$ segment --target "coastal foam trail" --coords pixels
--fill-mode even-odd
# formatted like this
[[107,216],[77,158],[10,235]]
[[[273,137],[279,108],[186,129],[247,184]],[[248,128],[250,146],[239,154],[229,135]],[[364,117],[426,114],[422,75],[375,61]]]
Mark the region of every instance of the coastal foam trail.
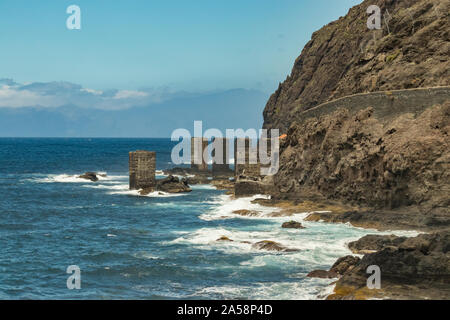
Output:
[[[251,197],[232,199],[232,197],[228,195],[220,195],[214,200],[217,205],[214,209],[199,216],[200,219],[207,221],[217,220],[221,220],[227,218],[235,218],[239,215],[233,213],[233,211],[245,209],[246,210],[256,211],[260,212],[260,215],[263,216],[271,213],[281,211],[277,208],[271,208],[252,203],[253,200],[260,198],[268,199],[269,197],[265,195],[256,195]],[[251,219],[256,217],[241,217],[244,218]]]
[[[97,172],[98,181],[94,182],[79,177],[81,174],[72,175],[74,174],[62,174],[34,175],[38,177],[30,179],[26,179],[27,181],[37,183],[74,183],[79,184],[83,183],[80,187],[87,188],[105,190],[111,190],[106,194],[113,195],[124,195],[140,197],[161,198],[178,197],[186,194],[174,194],[158,191],[152,192],[146,195],[141,195],[139,190],[129,190],[129,186],[128,181],[129,177],[125,175],[109,175],[105,172]],[[166,177],[162,171],[158,170],[156,177],[161,178]],[[204,186],[196,189],[208,189]]]
[[32,179],[27,179],[30,181],[40,183],[96,183],[100,182],[104,183],[108,183],[110,182],[115,183],[118,181],[123,181],[128,179],[128,177],[123,175],[114,175],[108,176],[106,172],[98,172],[97,174],[98,182],[92,182],[88,180],[78,177],[82,174],[52,174],[44,175],[36,174],[37,177]]
[[317,299],[319,295],[325,297],[329,294],[330,290],[322,289],[322,287],[326,287],[329,280],[308,278],[308,279],[302,281],[288,282],[256,283],[251,286],[240,285],[226,286],[215,286],[203,288],[195,292],[192,296],[198,296],[203,298],[224,299],[235,299],[274,300],[310,300]]
[[[235,267],[237,272],[244,272],[271,269],[290,270],[296,265],[305,266],[305,270],[299,273],[291,273],[290,277],[299,279],[298,282],[277,282],[261,284],[248,287],[244,286],[238,287],[218,286],[205,288],[195,293],[200,296],[216,295],[223,298],[230,299],[242,297],[248,297],[258,299],[317,299],[324,298],[332,292],[331,280],[305,278],[308,272],[317,269],[328,269],[339,258],[346,255],[353,255],[346,245],[350,242],[357,240],[367,234],[394,234],[400,236],[416,236],[419,232],[411,231],[390,231],[380,232],[376,230],[353,227],[349,224],[340,224],[306,221],[305,218],[312,212],[301,212],[285,217],[272,217],[272,213],[281,211],[281,209],[264,206],[251,202],[255,199],[265,197],[260,195],[250,197],[234,199],[226,194],[215,197],[212,209],[199,215],[199,219],[222,224],[216,227],[200,228],[191,232],[180,233],[178,237],[165,245],[172,245],[181,244],[193,246],[199,249],[218,251],[228,255],[244,255],[250,257]],[[289,249],[298,249],[294,252],[272,251],[256,249],[252,244],[265,240],[274,241]],[[283,223],[292,220],[301,222],[305,229],[286,229],[280,227]],[[234,210],[258,210],[258,216],[243,216],[233,213]],[[224,224],[219,222],[234,221],[249,221],[242,226],[236,223]],[[227,237],[233,241],[216,241],[222,237]]]
[[[173,194],[154,192],[142,197],[137,190],[129,190],[128,175],[122,174],[100,177],[95,183],[72,174],[33,174],[24,176],[23,182],[32,182],[34,192],[41,190],[45,196],[52,189],[59,202],[51,207],[43,201],[40,205],[40,214],[55,214],[56,219],[64,221],[65,215],[58,214],[62,209],[80,212],[75,216],[82,224],[87,218],[86,228],[77,236],[84,237],[84,232],[93,232],[84,240],[91,246],[107,246],[96,249],[96,254],[89,253],[83,256],[88,262],[95,261],[96,267],[91,276],[99,277],[96,285],[102,285],[102,278],[112,273],[119,277],[122,287],[127,286],[130,279],[139,279],[139,284],[130,288],[132,298],[137,292],[139,297],[230,299],[322,299],[332,292],[331,280],[306,278],[307,273],[316,269],[327,269],[340,257],[351,254],[346,244],[368,234],[391,234],[413,236],[415,232],[381,232],[354,227],[348,224],[337,224],[304,221],[311,212],[300,212],[287,216],[276,216],[282,209],[274,207],[266,207],[252,201],[258,198],[270,198],[262,195],[235,199],[210,185],[193,185],[191,193]],[[294,252],[258,250],[253,244],[265,240],[274,241],[287,248],[299,250]],[[306,229],[282,229],[281,224],[293,220],[300,222]],[[66,234],[51,233],[44,228],[43,237],[61,237],[67,241],[76,241],[77,237],[66,238]],[[237,210],[247,210],[258,212],[253,216],[242,216],[233,212]],[[75,198],[76,203],[86,201],[80,205],[74,206],[70,197],[63,196],[68,192],[81,195]],[[234,241],[216,241],[224,236]],[[157,178],[164,177],[163,171],[158,171]],[[158,282],[164,283],[164,287],[157,287]]]

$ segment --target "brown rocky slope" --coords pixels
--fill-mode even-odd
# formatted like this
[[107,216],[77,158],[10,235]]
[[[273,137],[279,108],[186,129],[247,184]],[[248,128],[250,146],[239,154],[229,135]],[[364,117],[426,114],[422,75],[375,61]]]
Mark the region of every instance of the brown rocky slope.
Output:
[[[422,87],[446,86],[450,84],[449,58],[450,50],[450,21],[449,17],[450,7],[450,0],[367,0],[349,10],[346,16],[325,26],[314,34],[295,63],[291,73],[270,98],[264,111],[264,128],[278,128],[285,134],[298,112],[309,109],[317,105],[337,98],[359,93]],[[382,30],[369,30],[366,24],[368,17],[366,10],[370,5],[378,5],[384,15]]]
[[[315,32],[295,64],[292,73],[271,97],[264,112],[266,128],[281,127],[288,136],[280,144],[280,169],[273,179],[275,186],[274,191],[282,198],[306,199],[311,197],[329,199],[367,208],[390,210],[400,208],[428,216],[430,221],[444,221],[443,227],[449,227],[450,185],[450,96],[448,86],[450,82],[449,60],[450,48],[449,24],[450,0],[407,0],[403,1],[383,0],[370,0],[352,8],[347,15]],[[382,30],[369,30],[366,24],[368,17],[366,10],[371,4],[377,4],[385,15],[389,29],[384,22]],[[368,92],[367,99],[359,95],[354,99],[333,99]],[[442,89],[431,91],[408,88],[441,86]],[[330,102],[314,107],[329,100],[340,102],[330,107]],[[384,91],[380,93],[369,93],[374,91],[398,89],[403,91]]]
[[[356,299],[379,298],[406,299],[449,299],[450,162],[450,70],[449,66],[450,46],[450,0],[369,0],[351,9],[347,15],[317,31],[296,61],[291,74],[271,97],[264,111],[264,128],[278,128],[287,135],[280,141],[280,165],[278,173],[272,179],[274,185],[269,192],[274,203],[291,200],[295,203],[308,201],[341,203],[356,209],[340,211],[314,212],[306,218],[311,221],[348,222],[358,226],[382,229],[414,229],[436,232],[412,238],[366,238],[350,246],[365,256],[342,274],[317,269],[310,276],[334,277],[341,276],[330,299]],[[382,30],[368,30],[366,9],[375,3],[385,13]],[[368,266],[378,265],[382,273],[382,289],[377,291],[369,290],[366,285]]]
[[450,102],[428,108],[416,118],[411,114],[399,115],[386,124],[372,117],[373,108],[367,108],[352,116],[347,109],[339,109],[333,113],[318,118],[311,118],[301,124],[292,126],[281,147],[280,168],[274,180],[276,187],[285,198],[291,196],[301,198],[308,194],[315,192],[323,197],[375,208],[395,209],[401,207],[420,207],[420,211],[426,213],[448,213],[450,202],[450,140],[448,135],[450,128]]

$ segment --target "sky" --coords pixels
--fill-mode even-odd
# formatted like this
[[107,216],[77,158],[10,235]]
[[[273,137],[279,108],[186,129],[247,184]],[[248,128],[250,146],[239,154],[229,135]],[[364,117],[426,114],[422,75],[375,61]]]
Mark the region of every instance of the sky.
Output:
[[[225,90],[234,88],[253,89],[268,93],[273,92],[281,81],[290,73],[293,63],[315,30],[346,14],[351,7],[362,1],[358,0],[184,0],[41,0],[37,1],[21,0],[0,0],[0,78],[6,78],[25,85],[36,82],[64,81],[82,86],[86,90],[104,91],[111,89],[122,90],[124,94],[132,95],[140,89],[187,91],[191,92]],[[81,30],[67,30],[67,7],[74,4],[81,8]]]
[[[289,74],[296,59],[314,31],[345,14],[362,0],[91,0],[0,0],[0,137],[168,137],[176,128],[190,128],[196,119],[216,128],[261,128],[263,121],[263,110],[269,97]],[[68,8],[74,5],[79,6],[81,14],[81,30],[67,29]]]

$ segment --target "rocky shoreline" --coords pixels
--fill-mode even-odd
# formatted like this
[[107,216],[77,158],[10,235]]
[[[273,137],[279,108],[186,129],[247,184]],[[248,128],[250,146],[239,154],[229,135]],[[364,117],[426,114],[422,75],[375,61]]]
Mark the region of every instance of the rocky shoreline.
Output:
[[[364,256],[342,273],[332,270],[315,270],[311,275],[336,279],[334,292],[328,299],[362,299],[379,298],[402,299],[448,299],[450,284],[450,240],[448,235],[450,228],[450,147],[448,135],[450,128],[449,62],[448,58],[449,2],[436,0],[412,0],[406,1],[366,0],[350,9],[348,14],[316,31],[295,62],[291,73],[272,95],[264,111],[264,129],[279,128],[284,135],[280,142],[280,169],[273,178],[273,188],[267,188],[261,180],[259,188],[253,182],[248,184],[253,191],[261,190],[272,196],[271,200],[261,200],[260,204],[272,206],[280,205],[287,211],[313,212],[304,220],[334,223],[349,223],[357,227],[383,230],[414,230],[426,233],[413,238],[375,237],[363,238],[349,248]],[[377,5],[390,16],[389,28],[369,32],[363,22],[367,19],[367,7]],[[371,265],[377,265],[381,268],[382,286],[381,290],[369,290],[366,285],[366,268]]]
[[[379,210],[356,206],[312,196],[307,200],[297,200],[278,199],[276,194],[269,198],[256,198],[252,203],[274,208],[271,217],[290,217],[300,213],[309,212],[304,221],[339,223],[349,223],[357,227],[382,231],[395,230],[403,230],[427,232],[411,238],[388,235],[368,235],[356,241],[348,243],[348,247],[355,256],[351,255],[339,258],[329,270],[311,270],[307,277],[330,279],[330,285],[334,284],[334,290],[326,299],[450,299],[450,220],[445,213],[431,213],[427,215],[419,211],[409,210]],[[190,178],[193,183],[210,184],[221,190],[225,190],[233,198],[256,194],[250,190],[243,195],[236,192],[235,185],[246,177],[239,177],[236,181],[228,179],[214,179],[194,176]],[[382,283],[381,289],[368,289],[366,280],[370,275],[365,272],[370,265],[380,266]],[[297,248],[288,248],[274,241],[266,240],[251,245],[254,249],[284,252],[296,252]],[[232,213],[246,217],[258,217],[260,212],[243,208]],[[300,222],[293,220],[283,223],[282,228],[304,228]],[[232,241],[234,240],[221,235],[216,241]],[[181,176],[192,174],[185,172]]]
[[[341,203],[337,201],[311,197],[307,200],[293,200],[279,199],[276,195],[268,198],[255,198],[252,203],[275,209],[267,217],[291,217],[299,213],[308,213],[304,221],[336,223],[349,223],[353,226],[383,231],[392,230],[410,230],[425,232],[415,237],[400,237],[393,235],[368,235],[347,244],[353,254],[339,258],[329,270],[311,270],[307,277],[330,279],[330,285],[334,285],[334,290],[326,299],[450,299],[450,222],[446,214],[436,214],[424,215],[418,211],[376,210]],[[233,198],[239,198],[235,194],[236,181],[229,177],[212,178],[206,174],[200,174],[176,168],[163,172],[166,177],[157,180],[156,187],[149,190],[140,190],[140,196],[155,192],[179,193],[191,191],[190,185],[201,184],[208,184],[224,191]],[[299,251],[271,240],[265,240],[254,243],[248,242],[254,249],[289,253]],[[381,268],[382,289],[368,289],[367,284],[367,266],[376,265]],[[243,208],[232,212],[237,216],[252,217],[259,217],[261,212]],[[291,220],[283,223],[280,227],[288,229],[305,229],[299,221]],[[101,177],[106,177],[93,172],[88,172],[78,177],[95,182]],[[217,241],[235,241],[227,237],[218,235]]]
[[[347,15],[315,32],[296,61],[291,73],[270,98],[264,111],[264,129],[281,129],[279,156],[279,171],[273,176],[253,176],[247,172],[237,172],[235,179],[209,180],[201,175],[190,178],[192,183],[209,183],[225,190],[235,198],[265,194],[271,199],[255,199],[254,203],[275,208],[273,217],[288,217],[298,213],[309,213],[305,221],[345,223],[358,227],[383,231],[396,230],[412,230],[426,233],[413,238],[382,237],[372,236],[348,245],[355,254],[363,255],[361,259],[343,257],[329,270],[312,270],[310,275],[335,279],[335,289],[328,299],[361,299],[380,298],[403,299],[448,299],[450,284],[450,196],[450,140],[448,136],[450,128],[450,93],[448,51],[449,3],[436,0],[416,0],[402,1],[380,0],[366,1],[350,9]],[[375,4],[391,14],[390,28],[374,31],[367,31],[367,7]],[[367,268],[372,264],[381,268],[382,290],[371,290],[366,286]],[[243,208],[232,213],[243,216],[259,216],[257,212]],[[259,247],[278,248],[274,243],[262,243]],[[417,24],[410,24],[413,16]],[[288,226],[299,226],[293,221]]]
[[[443,215],[426,217],[414,212],[403,212],[400,220],[398,211],[392,211],[372,210],[352,207],[329,201],[322,202],[257,199],[254,202],[267,206],[281,208],[279,216],[289,216],[296,212],[312,212],[303,220],[310,221],[336,223],[349,223],[357,227],[382,231],[395,230],[420,231],[427,232],[411,238],[391,235],[369,235],[348,244],[348,248],[356,255],[362,255],[361,259],[356,256],[341,257],[329,270],[312,270],[308,276],[313,277],[335,279],[329,283],[336,285],[333,292],[326,299],[450,299],[450,229],[448,216]],[[367,288],[367,279],[370,275],[365,272],[370,265],[380,266],[382,286],[380,290]]]

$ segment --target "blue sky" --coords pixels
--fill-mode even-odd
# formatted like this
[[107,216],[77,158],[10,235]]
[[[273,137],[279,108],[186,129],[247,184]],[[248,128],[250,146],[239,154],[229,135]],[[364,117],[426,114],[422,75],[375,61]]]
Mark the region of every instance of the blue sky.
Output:
[[[9,78],[20,83],[63,81],[79,84],[86,88],[98,90],[116,89],[127,90],[136,90],[140,88],[167,88],[190,91],[225,90],[232,88],[256,89],[270,94],[289,73],[295,59],[315,30],[347,13],[349,8],[361,2],[357,0],[184,0],[85,0],[57,1],[1,0],[0,5],[0,78]],[[82,30],[68,30],[66,26],[66,9],[71,3],[81,7]]]

